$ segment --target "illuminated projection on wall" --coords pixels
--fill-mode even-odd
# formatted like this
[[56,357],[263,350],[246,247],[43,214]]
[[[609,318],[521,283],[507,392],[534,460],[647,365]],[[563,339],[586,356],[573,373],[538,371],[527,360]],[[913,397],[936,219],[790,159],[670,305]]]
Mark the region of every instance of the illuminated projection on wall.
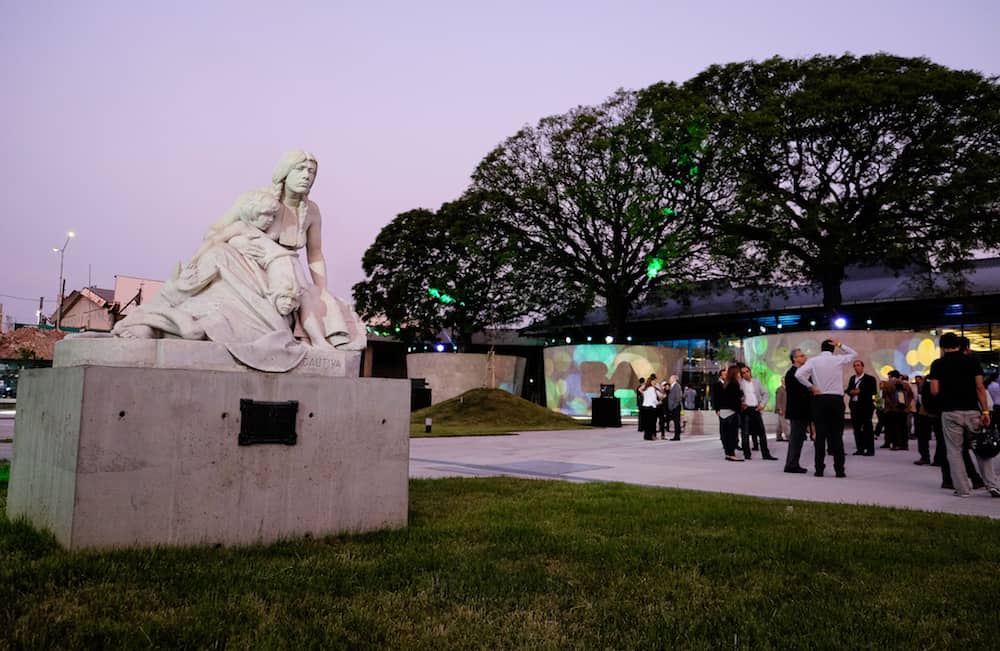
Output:
[[[768,389],[772,397],[780,383],[782,377],[790,366],[789,351],[799,347],[810,357],[820,354],[820,344],[825,338],[839,339],[857,351],[866,368],[866,372],[875,376],[880,381],[886,379],[888,372],[895,369],[911,378],[915,375],[926,375],[931,363],[941,355],[936,339],[928,333],[885,331],[814,331],[752,337],[744,340],[744,357],[754,374]],[[845,384],[853,370],[848,365],[844,370]]]
[[633,346],[588,344],[551,347],[544,349],[546,393],[547,404],[550,409],[572,416],[588,416],[591,412],[591,399],[599,395],[600,384],[615,384],[615,396],[621,400],[622,414],[630,415],[637,409],[635,389],[640,379],[654,372],[660,379],[667,379],[671,373],[676,373],[686,355],[686,350],[652,346]]

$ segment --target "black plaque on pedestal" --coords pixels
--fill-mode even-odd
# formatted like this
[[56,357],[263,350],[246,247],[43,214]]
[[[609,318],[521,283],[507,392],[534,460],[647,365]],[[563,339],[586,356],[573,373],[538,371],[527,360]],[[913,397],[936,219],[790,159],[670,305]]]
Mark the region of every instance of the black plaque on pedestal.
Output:
[[591,425],[597,427],[621,427],[620,398],[606,398],[596,397],[592,399],[592,416]]
[[238,445],[245,446],[260,444],[274,444],[295,445],[298,439],[295,429],[298,401],[270,402],[240,399],[241,429],[238,436]]

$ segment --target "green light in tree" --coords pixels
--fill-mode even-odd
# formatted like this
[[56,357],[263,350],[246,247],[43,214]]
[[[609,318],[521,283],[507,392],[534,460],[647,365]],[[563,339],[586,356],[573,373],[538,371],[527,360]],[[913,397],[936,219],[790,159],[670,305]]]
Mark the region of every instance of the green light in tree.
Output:
[[675,185],[680,185],[682,184],[682,180],[680,179],[675,179],[674,182]]
[[656,257],[654,257],[649,260],[647,268],[647,276],[651,278],[655,277],[663,270],[665,263],[664,259]]
[[689,169],[689,173],[692,177],[693,176],[697,175],[699,171],[699,167],[697,166],[693,166]]
[[445,293],[435,288],[429,288],[428,293],[433,297],[438,299],[442,303],[446,305],[456,303],[456,299]]
[[664,216],[668,216],[666,217],[672,216],[676,213],[673,209],[668,207],[669,208],[663,208],[662,212]]

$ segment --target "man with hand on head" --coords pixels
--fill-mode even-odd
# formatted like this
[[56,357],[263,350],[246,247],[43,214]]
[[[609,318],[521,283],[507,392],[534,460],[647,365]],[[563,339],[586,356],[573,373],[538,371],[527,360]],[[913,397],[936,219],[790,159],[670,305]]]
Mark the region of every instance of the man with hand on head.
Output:
[[[821,344],[821,352],[819,356],[809,359],[795,371],[795,379],[809,389],[813,396],[811,406],[812,416],[816,429],[816,435],[814,455],[815,469],[815,476],[820,477],[824,476],[826,450],[828,445],[833,458],[835,474],[839,478],[846,477],[845,466],[845,455],[843,445],[844,413],[843,387],[843,369],[852,363],[857,355],[856,351],[836,340],[826,339]],[[839,349],[845,354],[834,354]]]

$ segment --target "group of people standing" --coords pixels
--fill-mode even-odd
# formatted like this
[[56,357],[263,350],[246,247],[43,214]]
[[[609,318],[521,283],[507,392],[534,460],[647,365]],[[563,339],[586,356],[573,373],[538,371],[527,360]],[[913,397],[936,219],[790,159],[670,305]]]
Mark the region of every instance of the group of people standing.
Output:
[[[799,463],[806,438],[814,439],[814,476],[825,476],[827,456],[832,457],[835,477],[846,478],[846,454],[844,448],[844,399],[846,395],[855,442],[854,456],[874,456],[876,434],[872,424],[877,400],[884,407],[879,417],[887,438],[884,448],[906,449],[909,436],[908,413],[914,411],[920,458],[914,463],[941,467],[943,488],[953,489],[961,498],[969,495],[972,488],[987,488],[991,496],[1000,498],[1000,491],[992,461],[970,452],[969,440],[1000,413],[984,383],[982,367],[968,352],[968,340],[948,332],[940,337],[941,357],[933,363],[927,378],[916,378],[916,389],[896,371],[889,372],[887,380],[880,385],[851,347],[830,338],[822,342],[820,355],[810,358],[800,349],[790,351],[791,363],[776,397],[779,420],[778,440],[788,440],[784,471],[791,474],[809,472]],[[768,453],[760,414],[768,396],[746,366],[734,365],[725,370],[713,390],[713,403],[720,422],[720,436],[727,461],[751,459],[748,439],[758,436],[763,459],[774,458]],[[930,461],[929,440],[932,431],[938,444],[934,460]],[[854,371],[844,388],[843,379],[844,367],[850,365]],[[1000,380],[994,380],[989,389],[1000,395]],[[743,459],[736,455],[737,450],[743,451]],[[743,432],[741,447],[738,432]]]
[[[720,376],[720,381],[713,389],[712,401],[720,421],[720,435],[727,460],[737,462],[751,459],[753,450],[759,450],[764,460],[779,460],[770,453],[764,428],[762,414],[769,400],[769,394],[759,381],[752,376],[752,370],[746,365],[732,365]],[[735,453],[742,450],[742,458]]]
[[664,441],[672,423],[674,436],[669,440],[679,440],[683,427],[681,415],[684,408],[694,409],[695,392],[691,387],[683,388],[676,375],[671,375],[667,381],[659,382],[654,372],[647,378],[641,378],[636,391],[639,408],[639,431],[643,432],[644,440],[657,440],[657,429],[660,439]]

